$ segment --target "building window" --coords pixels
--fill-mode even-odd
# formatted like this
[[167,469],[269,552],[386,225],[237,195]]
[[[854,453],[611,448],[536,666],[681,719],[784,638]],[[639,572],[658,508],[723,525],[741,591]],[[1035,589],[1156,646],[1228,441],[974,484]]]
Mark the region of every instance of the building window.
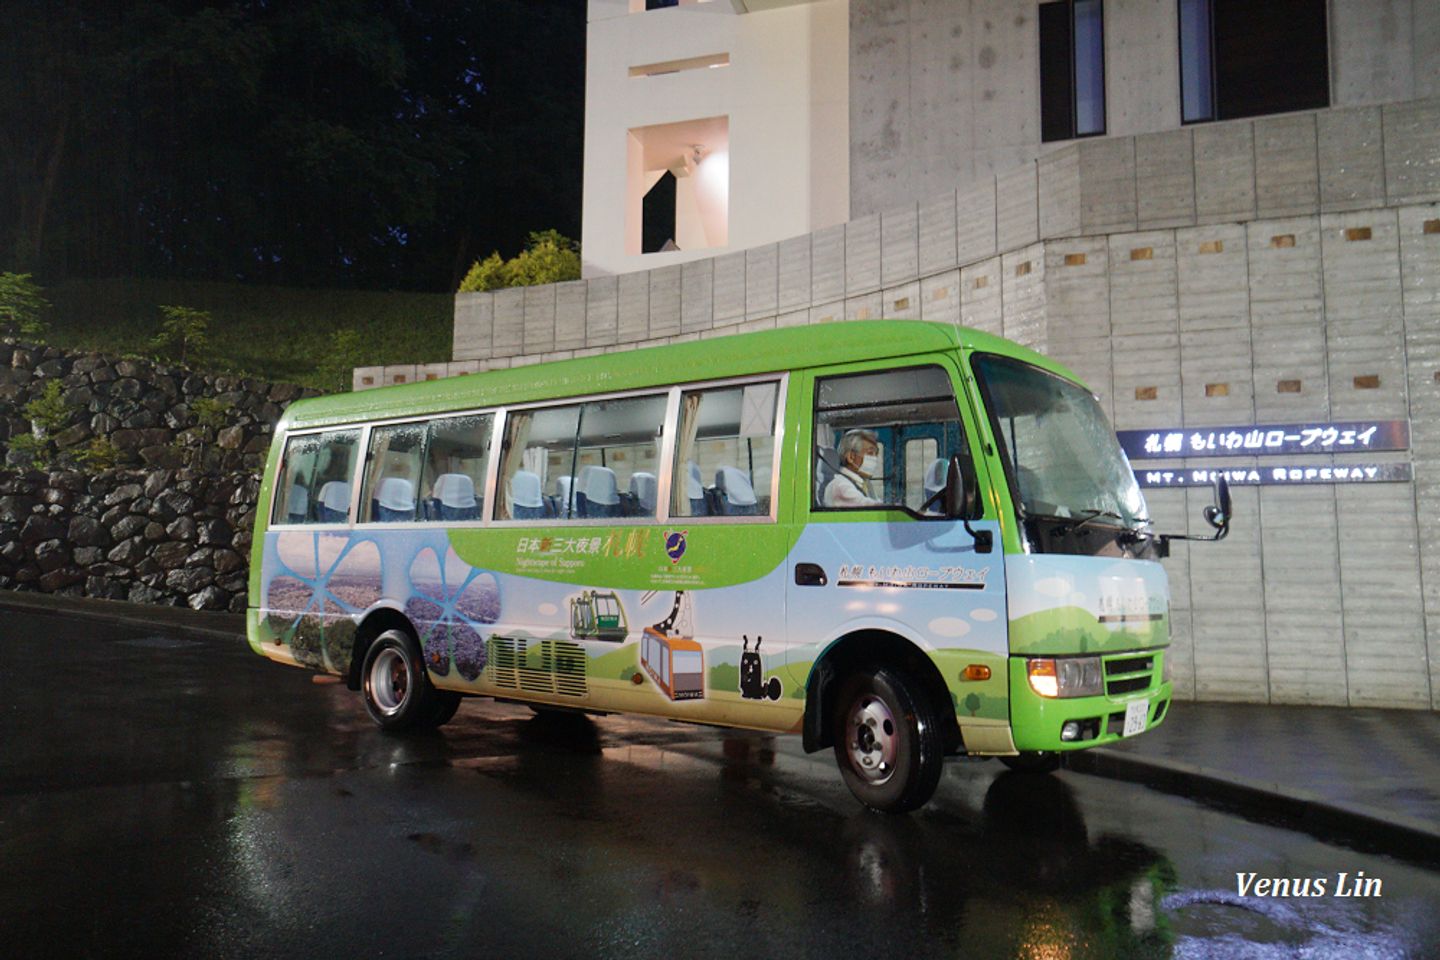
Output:
[[1041,140],[1047,142],[1105,133],[1104,38],[1102,0],[1064,0],[1040,4]]
[[645,195],[642,201],[642,253],[664,252],[679,249],[675,241],[677,221],[676,214],[677,178],[667,169]]
[[727,117],[715,117],[637,128],[628,131],[626,241],[626,251],[629,255],[717,248],[728,245],[729,150]]
[[1329,105],[1328,37],[1325,0],[1268,0],[1263,4],[1240,0],[1179,0],[1179,31],[1182,120],[1187,124],[1325,107]]

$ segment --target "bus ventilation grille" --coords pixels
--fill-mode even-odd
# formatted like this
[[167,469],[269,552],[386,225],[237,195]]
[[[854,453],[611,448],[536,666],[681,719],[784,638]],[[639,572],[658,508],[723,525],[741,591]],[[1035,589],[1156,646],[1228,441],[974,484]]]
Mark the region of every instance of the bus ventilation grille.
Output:
[[495,636],[490,639],[487,668],[490,681],[496,688],[580,698],[588,696],[585,652],[580,645],[563,641],[518,639]]
[[523,655],[523,642],[501,637],[491,637],[489,644],[489,655],[487,661],[487,669],[490,673],[490,681],[494,686],[504,689],[519,689],[518,662]]

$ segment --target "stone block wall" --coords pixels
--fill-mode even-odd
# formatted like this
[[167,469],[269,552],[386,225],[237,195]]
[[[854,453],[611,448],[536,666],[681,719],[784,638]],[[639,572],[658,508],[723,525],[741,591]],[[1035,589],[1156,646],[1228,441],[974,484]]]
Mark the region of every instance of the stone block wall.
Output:
[[[0,587],[238,612],[245,610],[250,542],[259,480],[276,422],[291,401],[314,392],[297,386],[206,374],[137,359],[116,358],[6,340],[0,346],[0,438],[6,444],[6,465],[0,468]],[[9,447],[12,439],[35,431],[24,409],[52,382],[61,383],[69,421],[51,436],[54,469],[28,469],[23,456]],[[120,460],[113,469],[81,471],[77,457],[96,438],[109,439]]]
[[[6,465],[26,467],[23,457],[8,449],[10,439],[35,430],[24,408],[43,393],[50,381],[60,383],[69,421],[51,437],[58,464],[74,466],[76,456],[97,438],[107,438],[119,451],[118,465],[170,469],[188,466],[207,471],[258,470],[264,463],[274,425],[288,403],[316,392],[296,386],[205,373],[146,361],[6,340],[0,341],[0,443],[6,444]],[[204,404],[210,405],[214,422],[201,414]]]
[[256,474],[248,471],[209,474],[188,470],[137,470],[88,475],[73,471],[11,471],[0,474],[0,588],[170,605],[187,605],[195,609],[243,612],[247,602],[249,552],[259,483]]

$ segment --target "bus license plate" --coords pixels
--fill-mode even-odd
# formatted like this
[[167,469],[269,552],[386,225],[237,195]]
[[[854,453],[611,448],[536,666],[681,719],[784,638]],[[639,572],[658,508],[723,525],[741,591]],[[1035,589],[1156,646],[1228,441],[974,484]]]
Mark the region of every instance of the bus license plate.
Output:
[[1122,735],[1127,737],[1144,732],[1149,711],[1150,700],[1135,701],[1127,704]]

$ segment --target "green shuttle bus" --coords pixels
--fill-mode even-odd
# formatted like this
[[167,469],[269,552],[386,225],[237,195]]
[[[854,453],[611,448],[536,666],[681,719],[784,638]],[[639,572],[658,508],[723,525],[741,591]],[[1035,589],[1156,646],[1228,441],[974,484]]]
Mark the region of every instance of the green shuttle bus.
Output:
[[[1173,537],[1154,533],[1136,479],[1095,397],[1063,366],[1004,339],[951,325],[886,320],[777,330],[529,366],[296,402],[278,425],[262,484],[250,575],[249,644],[267,658],[343,677],[383,729],[431,728],[450,720],[465,695],[600,713],[620,711],[801,735],[806,751],[833,748],[844,780],[861,803],[890,812],[914,809],[934,794],[946,756],[994,756],[1020,769],[1053,769],[1062,754],[1141,733],[1162,722],[1170,701],[1168,587],[1160,561]],[[1228,490],[1205,514],[1222,537],[1229,521]]]

